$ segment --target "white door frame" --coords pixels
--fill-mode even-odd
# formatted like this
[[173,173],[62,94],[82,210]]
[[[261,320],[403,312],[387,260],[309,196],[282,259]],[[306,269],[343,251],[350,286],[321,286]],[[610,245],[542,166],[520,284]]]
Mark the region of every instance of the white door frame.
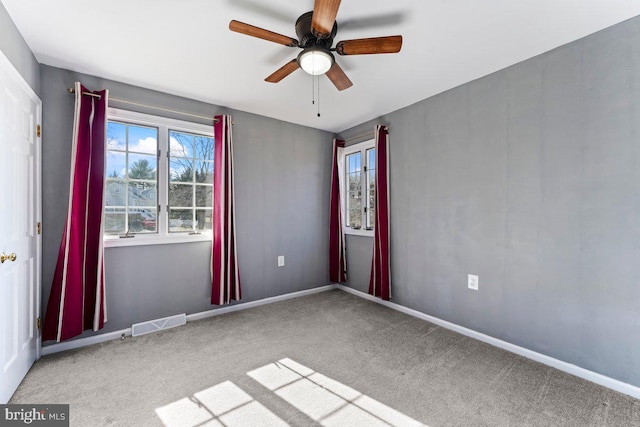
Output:
[[[36,105],[37,109],[36,116],[36,125],[42,126],[42,102],[31,86],[27,82],[13,65],[1,49],[0,52],[0,66],[7,74],[28,96]],[[36,221],[42,225],[42,141],[41,134],[35,133],[36,152],[34,170],[35,174],[36,196],[36,204],[35,209]],[[35,299],[36,311],[36,316],[41,317],[42,274],[42,234],[40,233],[37,238],[35,279],[36,283]],[[36,360],[41,357],[42,334],[41,328],[37,330],[36,349]]]

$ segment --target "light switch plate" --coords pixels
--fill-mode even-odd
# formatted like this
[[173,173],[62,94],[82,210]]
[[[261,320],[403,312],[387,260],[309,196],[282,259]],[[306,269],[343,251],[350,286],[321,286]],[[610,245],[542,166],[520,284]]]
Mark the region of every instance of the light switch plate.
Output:
[[468,276],[468,287],[469,289],[478,290],[479,282],[479,276],[470,274]]
[[278,256],[277,263],[278,263],[278,267],[281,267],[285,265],[284,262],[284,256]]

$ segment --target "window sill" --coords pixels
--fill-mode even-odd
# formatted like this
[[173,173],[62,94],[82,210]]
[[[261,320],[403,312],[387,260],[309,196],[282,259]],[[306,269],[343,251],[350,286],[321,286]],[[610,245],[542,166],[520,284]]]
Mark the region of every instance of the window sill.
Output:
[[121,238],[117,236],[105,236],[104,241],[104,248],[150,245],[171,244],[175,244],[212,241],[212,233],[210,232],[194,235],[182,234],[174,236],[151,236],[135,235],[135,237],[129,238]]
[[345,235],[353,235],[370,237],[374,237],[374,230],[353,229],[349,228],[344,228],[343,231]]

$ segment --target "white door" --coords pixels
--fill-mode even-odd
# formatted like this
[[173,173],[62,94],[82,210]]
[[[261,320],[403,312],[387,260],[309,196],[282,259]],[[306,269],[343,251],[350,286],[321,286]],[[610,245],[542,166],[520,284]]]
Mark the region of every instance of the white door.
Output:
[[37,126],[40,121],[41,101],[0,51],[0,405],[8,401],[34,362],[39,357],[40,347],[38,324],[40,292],[40,265],[41,241],[39,231],[40,213],[40,139],[37,134]]

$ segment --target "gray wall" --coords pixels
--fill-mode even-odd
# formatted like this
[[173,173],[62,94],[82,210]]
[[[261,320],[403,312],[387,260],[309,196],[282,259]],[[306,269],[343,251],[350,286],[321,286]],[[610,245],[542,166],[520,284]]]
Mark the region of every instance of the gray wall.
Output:
[[[108,88],[112,97],[203,115],[231,114],[234,122],[234,146],[239,262],[244,302],[325,285],[328,281],[328,206],[332,134],[255,115],[194,101],[48,66],[42,66],[42,96],[44,104],[43,151],[43,311],[48,298],[67,208],[70,156],[74,97],[66,91],[77,80],[93,90]],[[209,243],[179,244],[110,248],[105,249],[107,299],[109,320],[102,333],[129,327],[132,323],[184,312],[188,314],[213,309],[210,304],[211,286],[209,267],[211,248]],[[285,255],[285,267],[277,268],[277,255]],[[159,113],[138,108],[137,111],[155,114]],[[83,336],[94,334],[87,331]]]
[[[420,311],[640,387],[640,93],[640,17],[621,24],[341,133],[344,138],[372,129],[374,122],[390,125],[392,301]],[[349,236],[347,243],[350,286],[366,291],[369,277],[363,266],[370,265],[371,239]],[[479,274],[479,292],[467,289],[467,273]]]
[[36,93],[40,94],[40,71],[39,64],[8,14],[3,4],[0,1],[0,49]]

